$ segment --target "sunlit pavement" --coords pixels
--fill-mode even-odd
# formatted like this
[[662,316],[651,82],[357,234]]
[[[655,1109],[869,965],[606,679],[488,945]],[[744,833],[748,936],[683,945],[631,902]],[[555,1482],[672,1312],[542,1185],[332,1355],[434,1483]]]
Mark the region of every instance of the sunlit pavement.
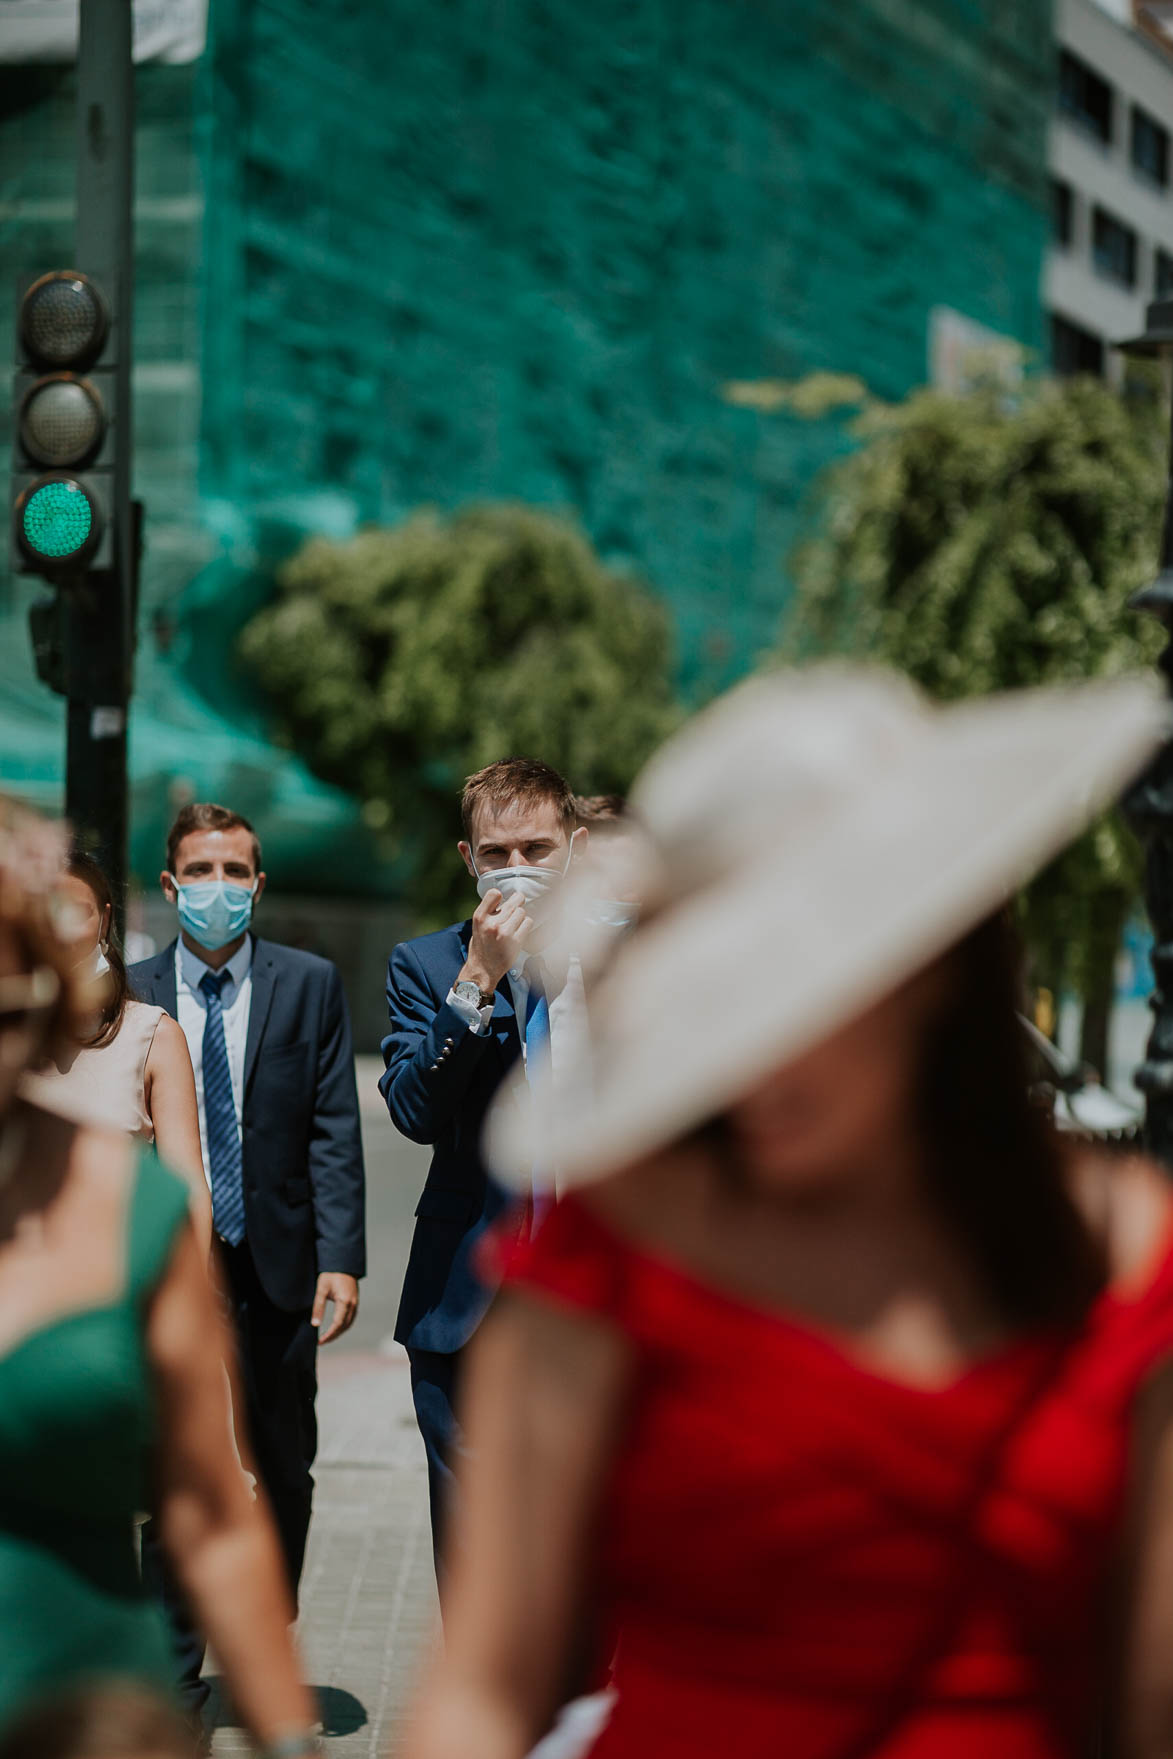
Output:
[[[308,1678],[318,1690],[328,1754],[342,1759],[392,1754],[399,1750],[402,1716],[434,1625],[436,1604],[427,1509],[426,1470],[411,1403],[406,1355],[390,1338],[417,1196],[427,1169],[428,1153],[394,1133],[375,1086],[382,1062],[360,1057],[357,1064],[367,1162],[369,1271],[362,1287],[359,1318],[347,1337],[325,1348],[320,1355],[319,1444],[314,1512],[302,1584],[299,1633]],[[217,1697],[213,1755],[248,1755],[248,1740]]]

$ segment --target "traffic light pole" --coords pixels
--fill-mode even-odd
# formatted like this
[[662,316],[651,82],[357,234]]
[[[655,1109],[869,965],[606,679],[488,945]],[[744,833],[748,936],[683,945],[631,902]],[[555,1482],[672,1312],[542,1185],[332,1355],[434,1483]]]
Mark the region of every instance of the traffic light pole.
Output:
[[110,417],[115,440],[110,514],[113,528],[109,569],[92,570],[62,597],[64,682],[67,699],[66,812],[79,842],[101,862],[110,880],[120,920],[124,911],[128,856],[127,718],[133,667],[139,540],[130,499],[134,140],[134,85],[132,47],[132,0],[87,0],[81,5],[77,77],[77,183],[76,262],[111,292],[116,326]]

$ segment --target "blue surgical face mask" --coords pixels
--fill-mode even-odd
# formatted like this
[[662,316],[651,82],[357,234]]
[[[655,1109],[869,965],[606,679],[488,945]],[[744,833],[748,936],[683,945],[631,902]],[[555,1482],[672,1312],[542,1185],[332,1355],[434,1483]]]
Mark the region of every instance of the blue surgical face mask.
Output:
[[190,937],[207,950],[216,951],[241,936],[249,926],[256,889],[225,880],[203,881],[181,885],[170,875],[176,888],[178,916],[181,927]]

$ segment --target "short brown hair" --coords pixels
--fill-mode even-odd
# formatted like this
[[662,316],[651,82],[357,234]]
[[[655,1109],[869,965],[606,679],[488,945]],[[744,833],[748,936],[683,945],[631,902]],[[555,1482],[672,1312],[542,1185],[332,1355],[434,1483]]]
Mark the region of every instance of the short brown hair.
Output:
[[7,1725],[0,1743],[0,1759],[195,1759],[195,1741],[185,1722],[167,1700],[129,1680],[92,1685],[48,1696],[31,1706]]
[[581,826],[608,828],[622,825],[628,817],[626,800],[620,794],[601,794],[592,796],[577,796],[575,801],[577,822]]
[[465,837],[471,841],[475,816],[486,805],[503,808],[513,804],[531,807],[548,802],[556,808],[561,825],[571,834],[578,827],[575,798],[564,778],[552,767],[540,761],[526,758],[508,758],[491,763],[466,780],[461,799],[461,811]]
[[252,839],[252,856],[254,869],[258,874],[261,869],[261,844],[253,825],[241,815],[219,804],[208,802],[194,802],[186,805],[181,809],[169,832],[166,847],[167,872],[172,873],[179,847],[185,837],[198,831],[226,831],[239,828],[249,833]]

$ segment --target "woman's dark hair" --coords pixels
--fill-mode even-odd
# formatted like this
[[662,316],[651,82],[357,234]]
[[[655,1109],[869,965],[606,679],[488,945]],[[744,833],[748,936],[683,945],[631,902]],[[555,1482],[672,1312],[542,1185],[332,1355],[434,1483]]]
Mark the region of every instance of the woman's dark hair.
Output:
[[948,1001],[929,1031],[917,1083],[917,1103],[932,1193],[1007,1319],[1021,1325],[1078,1323],[1107,1280],[1106,1250],[1092,1235],[1069,1189],[1067,1159],[1049,1115],[1030,1098],[1029,1044],[1019,1022],[1021,956],[1011,923],[1001,914],[980,924],[945,957],[952,979]]
[[[1107,1256],[1080,1213],[1069,1187],[1069,1160],[1048,1113],[1031,1098],[1029,1043],[1019,1021],[1021,956],[1014,930],[1005,914],[984,921],[942,958],[951,980],[945,1008],[931,1021],[916,1077],[914,1101],[931,1198],[959,1241],[1006,1321],[1017,1327],[1077,1325],[1107,1280]],[[745,1180],[732,1158],[736,1152],[727,1114],[700,1127],[694,1138],[714,1154],[729,1180],[740,1188]]]
[[80,851],[73,851],[66,862],[67,872],[87,885],[97,904],[100,916],[109,911],[110,926],[107,935],[105,953],[110,968],[108,992],[97,1028],[84,1042],[89,1049],[110,1044],[117,1036],[122,1023],[129,994],[129,985],[124,958],[114,938],[112,890],[103,870],[93,858]]

